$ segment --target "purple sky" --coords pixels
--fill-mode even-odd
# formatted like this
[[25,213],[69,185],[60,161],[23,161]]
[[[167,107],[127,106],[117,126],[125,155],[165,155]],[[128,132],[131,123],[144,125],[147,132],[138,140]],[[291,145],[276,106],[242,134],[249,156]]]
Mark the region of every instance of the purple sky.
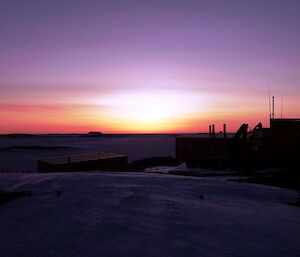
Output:
[[[55,127],[55,121],[59,126],[59,131],[74,131],[81,116],[90,117],[86,121],[89,127],[98,128],[108,131],[134,131],[133,127],[138,126],[140,131],[149,125],[144,119],[139,119],[137,115],[131,120],[119,109],[130,111],[141,106],[128,106],[128,102],[146,98],[145,102],[152,100],[152,96],[147,98],[149,94],[164,97],[170,94],[169,105],[174,100],[182,112],[165,113],[164,121],[155,120],[156,114],[151,113],[151,122],[155,121],[156,126],[144,131],[196,131],[207,125],[205,121],[223,122],[223,119],[237,124],[243,120],[239,115],[243,115],[254,122],[268,119],[268,85],[277,99],[284,98],[284,113],[285,117],[300,116],[300,19],[300,1],[282,0],[228,0],[218,1],[184,0],[136,1],[124,0],[120,1],[32,0],[2,0],[0,4],[0,114],[5,115],[6,126],[0,132],[14,132],[21,126],[28,130],[28,124],[18,120],[21,107],[23,113],[27,110],[28,120],[35,120],[32,131],[37,132]],[[48,107],[54,109],[62,106],[68,109],[67,115],[73,122],[68,123],[62,122],[65,116],[60,116],[57,120],[43,121],[42,125],[34,119],[41,115],[48,115]],[[121,96],[124,105],[112,105]],[[177,96],[183,94],[184,102],[179,103]],[[145,108],[145,118],[152,108]],[[167,108],[159,102],[160,108]],[[143,116],[142,110],[139,115]]]

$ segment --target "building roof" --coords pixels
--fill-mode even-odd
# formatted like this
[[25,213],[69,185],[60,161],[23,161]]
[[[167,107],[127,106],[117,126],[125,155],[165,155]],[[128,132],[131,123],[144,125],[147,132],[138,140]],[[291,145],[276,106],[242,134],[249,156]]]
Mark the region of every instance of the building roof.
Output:
[[73,163],[86,161],[90,161],[104,159],[110,159],[114,158],[127,157],[126,155],[123,155],[111,153],[106,153],[98,152],[96,153],[89,153],[85,154],[71,155],[66,156],[54,157],[41,159],[38,161],[48,162],[46,163],[53,164],[58,164]]

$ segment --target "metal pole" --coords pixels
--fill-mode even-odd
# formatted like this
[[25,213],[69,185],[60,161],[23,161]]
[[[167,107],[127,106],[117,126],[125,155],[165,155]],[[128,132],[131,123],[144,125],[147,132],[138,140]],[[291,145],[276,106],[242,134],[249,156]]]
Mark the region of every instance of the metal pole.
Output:
[[215,125],[212,125],[212,130],[213,138],[215,138]]
[[225,139],[227,136],[226,128],[226,124],[223,124],[223,133]]
[[274,102],[274,95],[272,98],[272,117],[274,120],[275,108],[275,102],[274,104],[275,100]]

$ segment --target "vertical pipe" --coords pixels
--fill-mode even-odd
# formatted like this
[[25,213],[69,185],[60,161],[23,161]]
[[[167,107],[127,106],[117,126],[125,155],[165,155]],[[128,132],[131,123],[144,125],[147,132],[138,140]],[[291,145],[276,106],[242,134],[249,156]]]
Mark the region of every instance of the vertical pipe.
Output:
[[210,138],[212,138],[212,127],[213,126],[209,125],[209,130]]
[[223,124],[223,133],[225,139],[227,136],[226,128],[226,124]]
[[275,102],[274,104],[275,100],[274,102],[274,96],[272,96],[272,117],[274,120],[275,106]]
[[212,125],[212,130],[213,138],[215,138],[215,125]]

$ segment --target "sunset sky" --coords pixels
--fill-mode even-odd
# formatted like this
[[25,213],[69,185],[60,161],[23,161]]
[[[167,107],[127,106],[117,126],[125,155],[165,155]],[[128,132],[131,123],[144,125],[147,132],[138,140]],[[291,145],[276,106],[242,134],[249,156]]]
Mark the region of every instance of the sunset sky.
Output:
[[284,118],[300,117],[300,0],[294,0],[111,0],[0,0],[0,133],[63,133],[97,131],[108,133],[159,133],[182,132],[206,132],[209,124],[217,124],[217,130],[221,130],[221,125],[226,122],[230,131],[235,131],[241,123],[249,123],[250,127],[261,121],[267,127],[269,123],[268,86],[276,99],[276,116],[281,117],[281,98],[283,102],[282,114]]

